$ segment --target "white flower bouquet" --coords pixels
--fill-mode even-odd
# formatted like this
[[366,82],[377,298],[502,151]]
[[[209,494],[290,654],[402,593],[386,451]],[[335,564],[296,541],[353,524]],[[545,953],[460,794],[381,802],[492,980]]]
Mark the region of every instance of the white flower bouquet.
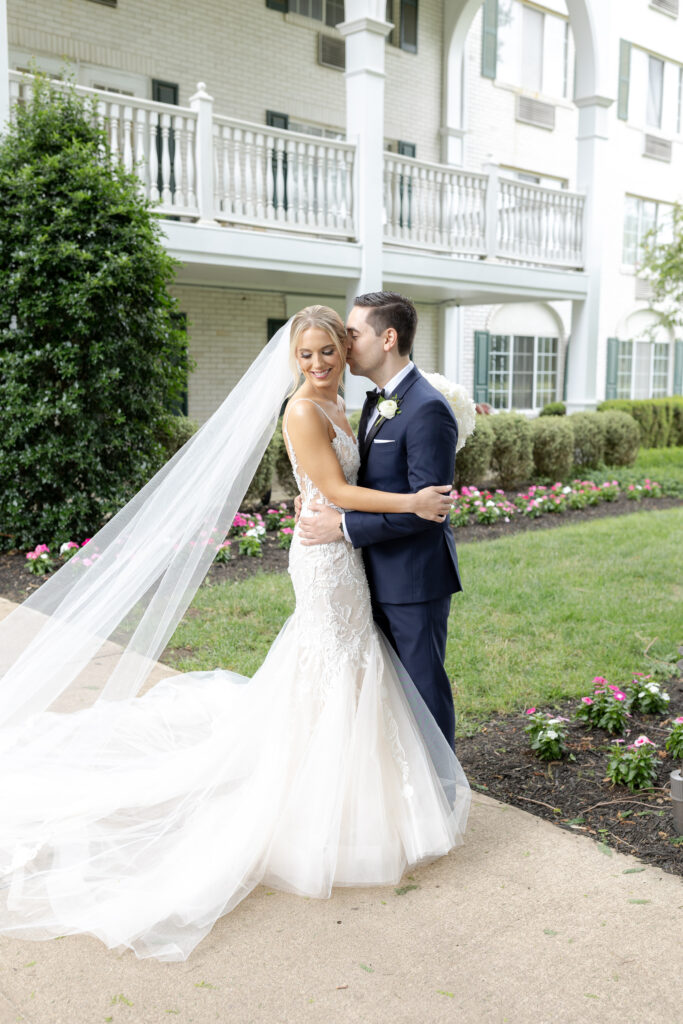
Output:
[[441,393],[448,401],[458,425],[458,437],[456,452],[463,448],[468,437],[473,433],[476,423],[476,407],[474,402],[462,386],[452,382],[439,373],[427,373],[421,370],[421,372],[427,381]]

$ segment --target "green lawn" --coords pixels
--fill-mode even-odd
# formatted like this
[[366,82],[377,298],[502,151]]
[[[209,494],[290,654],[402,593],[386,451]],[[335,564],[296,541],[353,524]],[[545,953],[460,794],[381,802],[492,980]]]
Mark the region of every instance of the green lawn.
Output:
[[[458,546],[464,592],[453,599],[446,666],[457,686],[456,705],[461,733],[500,710],[514,710],[588,692],[595,674],[621,683],[646,666],[645,651],[663,656],[683,641],[683,508],[606,519]],[[226,667],[251,676],[294,605],[289,576],[260,574],[242,583],[201,587],[170,645],[191,650],[164,660],[182,670]]]

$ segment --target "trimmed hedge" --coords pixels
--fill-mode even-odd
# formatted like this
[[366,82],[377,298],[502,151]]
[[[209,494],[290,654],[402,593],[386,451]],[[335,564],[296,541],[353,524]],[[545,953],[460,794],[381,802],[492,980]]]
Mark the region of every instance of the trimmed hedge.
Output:
[[598,412],[615,410],[627,413],[637,421],[640,431],[640,442],[643,447],[656,448],[683,445],[683,396],[672,396],[663,398],[638,400],[612,399],[599,403]]
[[537,418],[531,422],[532,432],[534,469],[537,476],[559,480],[569,474],[574,460],[574,433],[571,419],[553,415]]
[[572,427],[574,442],[573,462],[577,468],[586,469],[595,469],[604,462],[605,442],[604,422],[601,414],[594,412],[577,412],[568,417],[568,422]]
[[561,401],[546,404],[541,410],[539,415],[543,417],[550,416],[565,416],[567,411],[565,403]]
[[494,432],[491,424],[492,416],[477,414],[475,430],[468,438],[464,446],[456,455],[454,481],[454,485],[459,488],[463,486],[480,483],[489,472],[494,439]]
[[533,457],[532,430],[530,421],[520,413],[500,413],[491,417],[494,439],[491,456],[491,465],[497,476],[502,488],[506,490],[518,483],[524,483],[531,478],[534,466]]
[[632,466],[636,459],[640,445],[640,429],[635,419],[626,412],[615,410],[609,410],[597,414],[602,418],[605,435],[605,442],[604,461],[609,466]]

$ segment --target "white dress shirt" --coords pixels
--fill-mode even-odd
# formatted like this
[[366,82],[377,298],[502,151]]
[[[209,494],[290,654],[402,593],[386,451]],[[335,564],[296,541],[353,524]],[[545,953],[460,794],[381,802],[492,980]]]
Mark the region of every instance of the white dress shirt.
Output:
[[[386,397],[390,398],[400,383],[404,378],[414,367],[414,363],[410,361],[403,368],[384,385],[383,389]],[[366,434],[370,431],[374,423],[379,418],[379,411],[376,403],[367,422]],[[342,512],[342,527],[345,539],[350,543],[352,543],[346,527],[345,516]],[[359,437],[358,441],[360,445],[364,439]],[[379,392],[379,387],[375,390]]]

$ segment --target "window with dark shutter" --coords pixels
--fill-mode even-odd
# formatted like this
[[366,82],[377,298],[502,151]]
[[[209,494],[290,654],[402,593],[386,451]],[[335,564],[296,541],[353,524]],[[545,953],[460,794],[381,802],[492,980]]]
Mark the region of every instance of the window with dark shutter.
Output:
[[400,7],[400,31],[399,42],[400,48],[408,52],[417,53],[418,29],[418,0],[401,0]]

